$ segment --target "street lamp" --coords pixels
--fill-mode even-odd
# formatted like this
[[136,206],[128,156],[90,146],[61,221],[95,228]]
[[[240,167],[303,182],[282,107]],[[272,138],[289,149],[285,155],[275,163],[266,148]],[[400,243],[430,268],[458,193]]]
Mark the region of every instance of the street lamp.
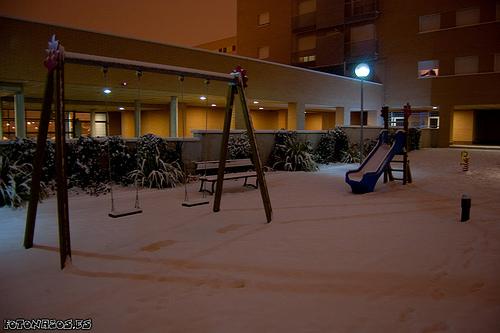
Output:
[[364,115],[364,107],[363,88],[363,84],[364,80],[370,73],[370,68],[368,64],[364,63],[359,63],[355,68],[355,75],[360,79],[361,83],[361,99],[360,126],[360,144],[359,148],[360,154],[360,164],[363,160],[363,137]]

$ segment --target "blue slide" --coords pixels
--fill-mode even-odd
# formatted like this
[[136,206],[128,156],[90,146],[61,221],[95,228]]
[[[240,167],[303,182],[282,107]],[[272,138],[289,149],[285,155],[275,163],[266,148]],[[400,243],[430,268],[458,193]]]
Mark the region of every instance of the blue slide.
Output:
[[396,154],[402,151],[405,145],[405,141],[406,135],[404,131],[400,130],[397,131],[392,145],[388,144],[388,130],[381,130],[378,141],[376,145],[370,153],[365,159],[358,169],[348,171],[345,176],[345,180],[351,187],[353,193],[360,194],[371,192],[373,192],[376,184],[379,178]]

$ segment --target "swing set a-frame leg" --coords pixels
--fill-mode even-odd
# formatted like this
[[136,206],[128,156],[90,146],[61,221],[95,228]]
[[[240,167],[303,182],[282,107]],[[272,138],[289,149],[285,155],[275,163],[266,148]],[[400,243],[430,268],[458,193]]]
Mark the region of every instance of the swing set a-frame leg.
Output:
[[229,84],[227,94],[225,112],[223,132],[220,154],[219,167],[217,177],[213,209],[214,213],[220,211],[220,205],[222,193],[224,173],[227,157],[228,143],[229,139],[232,116],[232,110],[234,101],[234,97],[236,90],[234,84]]
[[27,250],[33,246],[34,233],[38,204],[40,193],[40,184],[42,173],[43,162],[45,157],[47,134],[51,115],[54,90],[54,72],[50,71],[47,76],[43,102],[40,118],[39,129],[37,137],[37,141],[36,150],[33,163],[33,168],[31,186],[26,221],[24,241],[24,246]]
[[[56,176],[59,237],[60,267],[63,269],[68,258],[71,259],[71,252],[69,222],[68,196],[67,189],[65,142],[64,92],[64,59],[63,55],[64,49],[58,45],[53,37],[52,46],[49,42],[49,48],[51,52],[46,60],[46,65],[49,70],[46,84],[37,140],[37,148],[34,160],[32,177],[30,198],[27,215],[24,243],[26,249],[33,247],[33,242],[38,203],[40,192],[40,185],[42,168],[45,155],[48,127],[52,110],[52,104],[55,90],[56,98],[55,122],[56,150]],[[51,48],[55,46],[58,48]]]
[[246,125],[247,133],[252,151],[253,162],[257,173],[257,182],[260,186],[260,190],[268,224],[272,221],[272,208],[261,162],[257,147],[254,128],[250,116],[242,83],[239,78],[238,83],[229,85],[226,102],[224,126],[221,147],[218,174],[215,192],[213,211],[217,213],[220,209],[220,205],[223,186],[224,172],[227,157],[228,143],[229,139],[232,115],[232,110],[235,97],[235,94],[239,94],[239,97]]

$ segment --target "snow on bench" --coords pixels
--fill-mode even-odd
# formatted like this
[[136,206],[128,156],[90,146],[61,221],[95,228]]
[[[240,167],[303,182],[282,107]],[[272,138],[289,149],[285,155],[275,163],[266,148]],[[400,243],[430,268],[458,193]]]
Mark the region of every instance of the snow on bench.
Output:
[[[224,180],[228,180],[245,179],[243,186],[249,187],[248,186],[256,188],[258,187],[258,181],[254,184],[249,184],[248,181],[249,178],[256,178],[257,176],[256,171],[236,172],[236,171],[246,167],[253,168],[253,162],[249,159],[235,159],[233,160],[227,160],[225,166]],[[215,190],[215,185],[218,177],[215,173],[215,175],[205,175],[200,177],[201,182],[199,191],[201,192],[205,191],[213,194]],[[219,161],[205,161],[201,162],[195,162],[196,166],[196,171],[200,172],[203,171],[214,170],[218,170],[219,166]],[[205,189],[205,183],[212,183],[211,190]]]

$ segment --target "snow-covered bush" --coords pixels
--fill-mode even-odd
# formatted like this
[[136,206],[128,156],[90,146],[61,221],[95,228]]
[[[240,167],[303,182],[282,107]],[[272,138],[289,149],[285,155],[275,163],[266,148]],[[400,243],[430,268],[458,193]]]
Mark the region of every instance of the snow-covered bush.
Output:
[[240,135],[231,135],[229,138],[228,145],[229,159],[238,159],[249,158],[251,153],[251,149],[249,140],[246,131]]
[[289,140],[297,140],[297,133],[293,131],[279,130],[281,131],[276,132],[274,138],[274,144],[272,150],[268,159],[268,166],[273,167],[277,163],[286,159],[286,142]]
[[169,161],[168,158],[177,154],[177,150],[173,151],[167,147],[165,141],[161,138],[151,134],[148,134],[141,137],[137,142],[137,154],[138,164],[136,169],[131,171],[128,175],[133,182],[145,187],[156,188],[175,187],[177,183],[184,181],[184,174],[178,161]]
[[[33,163],[36,150],[36,140],[29,138],[20,139],[19,137],[5,145],[2,154],[10,161],[15,161],[19,165],[27,163],[31,165]],[[55,144],[51,141],[47,140],[45,154],[44,163],[42,167],[42,181],[49,183],[55,179]]]
[[[342,157],[341,162],[344,163],[361,163],[360,159],[359,144],[355,143],[350,145],[348,150],[345,151]],[[370,139],[366,139],[364,140],[363,149],[363,158],[367,158],[365,157],[370,153],[377,143],[377,141],[375,140]]]
[[290,171],[316,171],[318,168],[316,163],[313,158],[311,144],[308,142],[302,142],[298,140],[295,132],[278,132],[275,137],[275,144],[273,148],[272,157],[269,159],[273,162],[272,166],[274,169]]
[[137,167],[137,162],[134,151],[128,147],[123,139],[117,136],[113,136],[107,138],[103,145],[103,147],[109,159],[109,166],[107,166],[112,181],[119,184],[126,185],[130,184],[131,181],[128,174]]
[[349,147],[348,138],[345,132],[338,126],[336,129],[330,130],[326,133],[322,134],[318,145],[315,151],[314,157],[316,162],[326,164],[334,162],[340,162],[343,156]]
[[89,194],[94,195],[98,195],[107,191],[106,183],[109,177],[108,172],[108,167],[106,159],[107,154],[102,145],[99,141],[90,137],[80,137],[76,143],[70,145],[70,149],[68,149],[68,160],[69,170],[68,174],[69,182],[69,187],[75,186],[84,190]]
[[[31,187],[31,183],[32,165],[29,163],[17,161],[10,161],[8,157],[0,154],[0,207],[6,206],[15,208],[24,206],[27,201],[29,200]],[[45,183],[41,182],[40,194],[40,198],[46,197],[46,188]]]

